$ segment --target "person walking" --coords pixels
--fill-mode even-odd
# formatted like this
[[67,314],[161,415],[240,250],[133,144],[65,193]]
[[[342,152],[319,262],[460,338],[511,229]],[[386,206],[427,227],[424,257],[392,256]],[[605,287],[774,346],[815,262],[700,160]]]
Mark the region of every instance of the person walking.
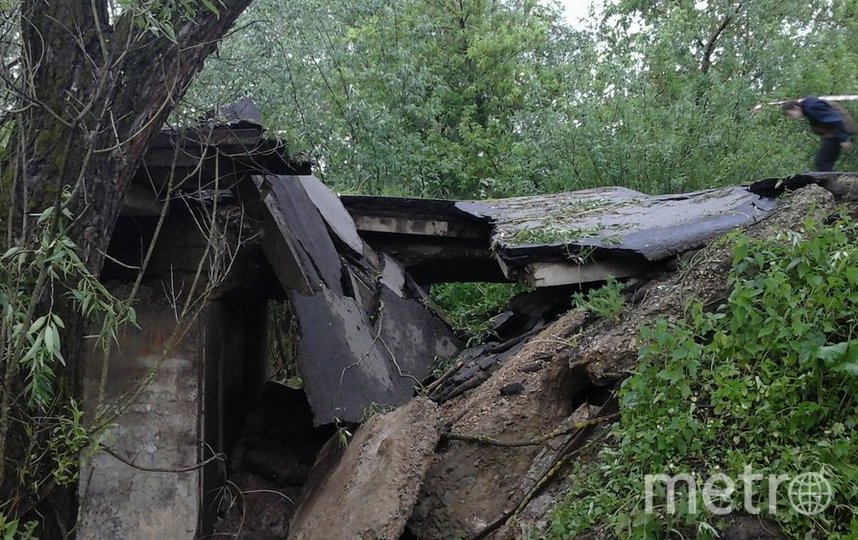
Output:
[[833,102],[826,101],[813,96],[808,96],[798,100],[785,101],[781,106],[783,113],[788,117],[795,119],[807,118],[812,130],[822,138],[822,143],[816,155],[814,162],[817,171],[832,171],[841,151],[851,149],[851,136],[858,131],[858,127],[853,119],[845,109]]

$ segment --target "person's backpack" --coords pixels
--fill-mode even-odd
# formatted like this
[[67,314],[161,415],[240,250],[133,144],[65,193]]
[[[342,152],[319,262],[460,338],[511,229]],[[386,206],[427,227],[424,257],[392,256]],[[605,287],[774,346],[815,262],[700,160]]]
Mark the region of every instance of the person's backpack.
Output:
[[837,111],[843,120],[845,131],[850,134],[855,134],[858,130],[858,125],[846,109],[840,105],[836,103],[832,102],[828,102],[831,108]]

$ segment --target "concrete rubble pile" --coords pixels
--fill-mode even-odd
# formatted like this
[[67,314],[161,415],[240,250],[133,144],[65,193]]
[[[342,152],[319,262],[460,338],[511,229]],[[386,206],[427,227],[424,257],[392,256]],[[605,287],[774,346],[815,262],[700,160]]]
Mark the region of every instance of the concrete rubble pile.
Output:
[[[440,428],[439,443],[434,453],[417,452],[409,476],[421,485],[413,506],[402,505],[396,522],[407,521],[406,538],[522,538],[546,526],[548,511],[565,490],[563,468],[568,456],[574,455],[606,429],[603,421],[613,419],[617,410],[614,390],[635,364],[638,329],[658,318],[682,318],[684,302],[692,298],[714,308],[728,295],[726,276],[732,258],[730,245],[717,242],[677,252],[626,284],[627,305],[617,320],[603,320],[576,309],[550,321],[536,320],[503,341],[481,345],[462,352],[455,367],[428,388],[428,396],[438,404],[438,422],[422,424],[422,437],[434,438]],[[847,175],[805,176],[759,182],[751,187],[767,197],[781,194],[787,186],[798,190],[780,200],[768,199],[771,206],[765,217],[745,225],[750,236],[769,237],[780,231],[798,228],[810,213],[822,218],[833,210],[836,198],[855,201],[857,179]],[[317,494],[311,513],[318,516],[358,514],[377,497],[382,501],[391,494],[381,487],[371,496],[347,497],[350,482],[328,475],[323,490],[329,495]],[[380,459],[340,460],[338,468],[346,467],[353,477],[383,472]],[[399,434],[386,429],[385,436],[393,446],[416,437],[413,424]],[[381,421],[359,428],[357,437],[374,437]],[[356,534],[361,538],[399,538],[399,529],[387,536],[370,527],[372,534]],[[335,505],[321,506],[318,498],[338,494]],[[324,538],[302,531],[299,538]]]

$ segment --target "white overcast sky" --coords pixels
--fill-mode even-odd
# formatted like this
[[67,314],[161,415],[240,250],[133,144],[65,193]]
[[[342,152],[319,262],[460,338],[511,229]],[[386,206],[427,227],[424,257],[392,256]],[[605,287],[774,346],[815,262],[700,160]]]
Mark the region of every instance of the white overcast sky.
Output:
[[561,0],[560,3],[564,6],[567,20],[570,24],[577,26],[580,19],[586,17],[590,6],[593,0]]

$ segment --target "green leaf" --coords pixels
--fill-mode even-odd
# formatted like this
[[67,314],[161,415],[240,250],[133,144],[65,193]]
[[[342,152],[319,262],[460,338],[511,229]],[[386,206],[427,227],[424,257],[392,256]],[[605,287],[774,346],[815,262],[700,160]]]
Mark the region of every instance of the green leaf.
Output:
[[47,320],[47,316],[39,316],[33,323],[30,328],[28,333],[32,335],[38,333],[44,326]]
[[205,8],[209,10],[211,12],[216,15],[219,15],[219,11],[218,9],[212,1],[213,0],[201,0],[201,1]]
[[44,340],[45,346],[49,352],[53,353],[57,350],[58,344],[54,330],[54,329],[51,325],[45,326],[44,335]]
[[858,340],[852,340],[818,348],[816,352],[816,358],[822,361],[824,365],[830,369],[856,376],[858,376]]

